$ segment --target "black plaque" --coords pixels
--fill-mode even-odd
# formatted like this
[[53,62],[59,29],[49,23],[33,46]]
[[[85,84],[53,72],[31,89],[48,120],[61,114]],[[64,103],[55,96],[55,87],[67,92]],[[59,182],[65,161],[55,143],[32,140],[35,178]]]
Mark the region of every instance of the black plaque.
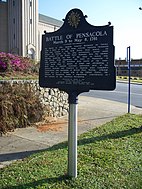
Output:
[[66,16],[62,27],[58,30],[54,32],[49,33],[45,33],[42,37],[42,46],[40,67],[39,82],[41,87],[58,88],[67,92],[70,93],[74,91],[78,93],[91,90],[89,89],[100,90],[114,90],[116,85],[116,80],[114,62],[114,57],[113,34],[113,26],[110,26],[110,24],[103,26],[93,26],[88,23],[86,19],[81,10],[77,9],[71,9]]

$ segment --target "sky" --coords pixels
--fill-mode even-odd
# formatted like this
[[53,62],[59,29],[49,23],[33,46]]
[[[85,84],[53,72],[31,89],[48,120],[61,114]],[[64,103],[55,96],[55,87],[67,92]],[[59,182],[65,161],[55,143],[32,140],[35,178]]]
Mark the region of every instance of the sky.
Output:
[[129,45],[131,48],[131,58],[134,59],[138,59],[142,58],[142,10],[139,10],[139,7],[142,7],[142,0],[38,0],[39,6],[39,13],[61,20],[65,18],[66,14],[72,9],[74,8],[78,8],[82,10],[83,14],[88,16],[87,21],[91,24],[95,26],[98,26],[107,25],[109,21],[113,27],[114,25],[114,37],[115,55],[115,59],[120,59],[118,58],[125,59],[126,57],[126,50]]

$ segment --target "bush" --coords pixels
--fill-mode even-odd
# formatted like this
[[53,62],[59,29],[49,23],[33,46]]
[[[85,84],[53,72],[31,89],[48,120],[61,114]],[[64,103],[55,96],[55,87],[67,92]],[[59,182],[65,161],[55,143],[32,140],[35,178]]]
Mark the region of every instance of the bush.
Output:
[[125,77],[124,75],[123,79],[127,79],[126,75]]
[[2,85],[0,92],[0,134],[6,133],[8,131],[12,131],[16,128],[19,128],[26,127],[32,123],[34,123],[42,120],[42,118],[43,114],[44,114],[42,105],[38,96],[30,85],[31,84],[13,84],[12,86],[8,83],[6,83]]
[[15,71],[30,72],[35,69],[32,68],[35,66],[35,64],[34,60],[31,59],[26,57],[22,57],[17,55],[15,55],[8,53],[0,52],[0,72],[10,72]]

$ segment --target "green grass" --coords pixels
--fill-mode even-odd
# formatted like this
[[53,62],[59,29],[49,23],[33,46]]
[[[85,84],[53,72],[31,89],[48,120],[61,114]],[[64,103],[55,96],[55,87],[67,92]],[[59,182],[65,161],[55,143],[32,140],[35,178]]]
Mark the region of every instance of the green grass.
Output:
[[142,115],[138,115],[126,114],[126,115],[119,117],[108,123],[89,132],[82,135],[78,138],[78,178],[67,178],[67,143],[62,143],[54,146],[50,148],[45,151],[35,154],[21,161],[16,162],[11,165],[0,170],[1,172],[0,188],[2,189],[6,188],[13,189],[34,189],[32,188],[41,189],[45,189],[49,188],[56,189],[142,189]]

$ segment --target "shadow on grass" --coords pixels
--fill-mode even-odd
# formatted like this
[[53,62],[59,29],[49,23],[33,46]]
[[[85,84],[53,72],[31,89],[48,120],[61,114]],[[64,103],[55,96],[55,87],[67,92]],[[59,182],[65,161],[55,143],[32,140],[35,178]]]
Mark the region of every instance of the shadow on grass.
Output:
[[117,139],[133,135],[133,134],[137,134],[141,132],[142,132],[142,126],[138,128],[134,128],[127,130],[121,131],[114,133],[106,135],[102,135],[102,136],[95,137],[84,139],[82,139],[78,141],[78,145],[82,145],[96,142],[97,141],[101,141],[111,139]]
[[[127,130],[121,131],[114,133],[100,136],[84,139],[79,139],[78,141],[78,145],[81,145],[93,143],[99,141],[101,141],[111,139],[117,139],[133,135],[133,134],[137,134],[142,132],[142,126],[138,128],[134,128]],[[60,143],[48,149],[47,150],[49,151],[61,149],[66,148],[68,147],[68,143],[66,142],[62,143]]]
[[[115,133],[99,136],[86,139],[82,139],[78,140],[78,145],[81,145],[93,143],[99,141],[110,139],[117,139],[133,135],[133,134],[137,134],[142,132],[142,126],[138,128],[133,128],[128,130],[120,131]],[[61,176],[52,178],[48,178],[36,181],[29,183],[18,185],[17,183],[17,186],[9,186],[1,188],[3,189],[9,189],[7,188],[14,189],[19,189],[26,188],[35,187],[46,184],[46,183],[51,184],[58,184],[62,182],[63,181],[65,182],[70,179],[67,175],[63,175]],[[58,145],[54,145],[54,146],[44,150],[40,150],[43,151],[51,151],[61,149],[67,148],[68,147],[68,143],[66,142],[62,142],[64,143],[59,143]]]
[[43,179],[36,181],[25,184],[18,185],[18,184],[15,186],[9,186],[1,188],[2,189],[27,189],[31,187],[35,187],[34,188],[39,186],[44,185],[46,186],[47,182],[49,184],[54,184],[54,185],[58,183],[58,184],[62,182],[63,181],[71,179],[72,178],[67,177],[69,176],[64,175],[62,176],[61,176],[53,178],[49,178]]
[[[127,130],[121,131],[114,133],[100,136],[84,139],[79,139],[78,141],[78,145],[82,145],[92,143],[99,141],[111,139],[117,139],[135,134],[142,132],[142,126],[138,128],[134,128]],[[68,142],[66,141],[45,149],[33,151],[20,152],[14,153],[4,154],[0,154],[0,161],[2,162],[15,160],[22,159],[34,153],[37,153],[47,151],[52,151],[61,149],[68,148]]]
[[[129,129],[129,130],[120,131],[115,133],[104,135],[90,138],[84,139],[79,139],[78,141],[78,145],[82,145],[92,143],[99,141],[101,141],[111,139],[117,139],[133,135],[133,134],[137,134],[142,132],[142,125],[141,127]],[[66,148],[68,147],[68,143],[66,142],[62,142],[64,143],[60,143],[51,147],[48,149],[46,150],[49,151],[56,150]]]
[[[142,126],[141,126],[137,128],[133,128],[128,130],[121,131],[114,133],[100,136],[84,139],[79,139],[78,141],[78,145],[81,145],[93,143],[99,141],[101,141],[111,139],[117,139],[133,135],[133,134],[137,134],[142,132]],[[47,151],[52,151],[60,149],[68,148],[68,142],[62,142],[64,143],[60,143],[51,147],[46,150]]]

